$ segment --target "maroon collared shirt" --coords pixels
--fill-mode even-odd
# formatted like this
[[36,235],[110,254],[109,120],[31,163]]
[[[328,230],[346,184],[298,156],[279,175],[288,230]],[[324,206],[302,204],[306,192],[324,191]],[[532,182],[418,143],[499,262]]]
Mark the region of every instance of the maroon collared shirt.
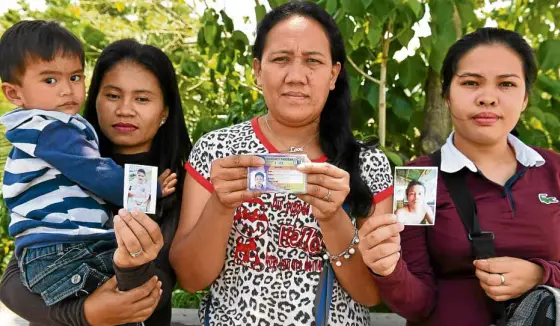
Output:
[[[492,322],[487,298],[474,273],[471,243],[467,240],[467,233],[440,175],[438,182],[435,226],[407,226],[401,234],[402,257],[393,273],[386,277],[375,277],[383,299],[392,310],[408,320],[407,325],[468,326],[488,325]],[[551,151],[534,148],[547,162],[539,167],[525,167],[518,162],[517,174],[503,186],[486,179],[482,174],[469,172],[466,181],[476,203],[482,230],[492,231],[495,235],[496,256],[507,256],[525,259],[540,265],[544,270],[544,284],[560,287],[560,192],[560,155]],[[434,166],[429,157],[422,157],[408,164],[412,166]]]

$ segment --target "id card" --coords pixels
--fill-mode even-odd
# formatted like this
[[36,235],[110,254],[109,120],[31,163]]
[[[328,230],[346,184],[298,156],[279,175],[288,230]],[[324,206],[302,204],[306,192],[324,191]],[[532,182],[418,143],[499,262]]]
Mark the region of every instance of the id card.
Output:
[[393,211],[399,222],[405,225],[420,225],[429,226],[435,224],[438,167],[400,167],[395,167]]
[[296,169],[298,165],[306,162],[306,155],[298,154],[255,154],[265,160],[264,166],[260,167],[249,167],[247,179],[248,190],[252,191],[269,192],[304,193],[306,192],[307,175]]
[[150,214],[155,214],[157,191],[157,186],[158,168],[154,166],[139,165],[131,164],[125,164],[124,170],[125,171],[123,207],[131,212],[135,208],[139,209],[142,212]]

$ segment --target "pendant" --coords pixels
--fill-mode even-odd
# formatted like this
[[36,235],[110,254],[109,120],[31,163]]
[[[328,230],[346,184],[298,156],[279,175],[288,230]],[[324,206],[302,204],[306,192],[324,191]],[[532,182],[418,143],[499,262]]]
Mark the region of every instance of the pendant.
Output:
[[294,153],[303,152],[303,147],[296,147],[292,146],[291,148],[290,146],[289,153]]

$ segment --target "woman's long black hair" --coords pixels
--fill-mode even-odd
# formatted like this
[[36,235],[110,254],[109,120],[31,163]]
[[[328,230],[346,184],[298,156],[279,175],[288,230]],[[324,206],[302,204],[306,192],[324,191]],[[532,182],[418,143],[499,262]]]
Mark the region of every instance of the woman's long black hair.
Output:
[[119,63],[124,61],[136,63],[150,71],[158,80],[163,96],[164,105],[168,110],[168,116],[165,123],[160,127],[155,136],[150,151],[152,157],[156,157],[158,161],[158,170],[161,174],[167,167],[177,174],[178,178],[176,189],[179,201],[181,197],[185,171],[183,167],[188,158],[192,145],[184,119],[180,95],[174,68],[166,54],[156,47],[142,44],[132,39],[124,39],[112,43],[104,49],[97,61],[93,74],[87,98],[84,116],[94,127],[99,137],[101,155],[107,157],[113,157],[114,153],[113,149],[114,145],[103,133],[99,125],[96,105],[96,101],[104,75]]
[[363,217],[368,215],[372,206],[372,193],[361,177],[360,171],[359,156],[362,146],[353,135],[351,127],[351,95],[348,75],[345,66],[346,57],[343,38],[338,27],[332,18],[325,10],[315,3],[303,1],[293,1],[275,8],[264,17],[258,26],[256,38],[253,48],[253,57],[261,61],[265,43],[269,31],[278,23],[293,16],[303,16],[317,21],[323,28],[329,39],[331,55],[333,64],[337,62],[341,63],[341,70],[335,84],[335,89],[330,92],[320,117],[319,130],[320,145],[322,150],[327,156],[330,162],[350,174],[350,192],[345,202],[350,207],[352,215]]

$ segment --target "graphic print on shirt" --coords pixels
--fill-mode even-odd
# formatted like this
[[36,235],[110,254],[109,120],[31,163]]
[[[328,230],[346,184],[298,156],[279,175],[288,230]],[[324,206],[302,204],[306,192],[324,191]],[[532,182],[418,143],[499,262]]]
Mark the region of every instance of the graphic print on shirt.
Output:
[[[320,253],[323,246],[319,225],[312,215],[312,207],[293,194],[279,194],[264,193],[258,199],[246,202],[233,213],[233,226],[229,236],[223,269],[211,285],[206,304],[202,305],[199,315],[203,325],[207,307],[210,326],[280,325],[308,326],[314,325],[313,307],[323,261]],[[210,193],[214,190],[209,178],[213,161],[231,155],[277,153],[264,142],[256,119],[206,134],[199,139],[191,152],[186,168],[189,174]],[[361,176],[377,201],[392,195],[392,175],[389,162],[380,149],[364,147],[359,158]],[[353,300],[335,279],[328,325],[363,326],[370,325],[368,308]]]
[[236,231],[236,244],[234,252],[235,261],[237,264],[246,266],[259,271],[264,270],[264,260],[259,257],[262,250],[267,250],[264,248],[258,248],[256,239],[262,237],[268,231],[268,221],[266,205],[260,198],[254,198],[244,202],[241,206],[236,209],[233,226]]
[[[272,195],[271,211],[274,215],[287,217],[283,222],[278,223],[279,229],[277,240],[278,247],[291,252],[294,250],[300,250],[300,254],[281,257],[277,254],[269,254],[267,257],[267,271],[273,272],[277,269],[284,271],[295,271],[318,272],[322,271],[323,261],[320,256],[323,249],[322,235],[314,222],[310,205],[298,199],[295,195],[291,194],[276,193]],[[305,220],[305,217],[310,217],[309,223],[297,223]]]

